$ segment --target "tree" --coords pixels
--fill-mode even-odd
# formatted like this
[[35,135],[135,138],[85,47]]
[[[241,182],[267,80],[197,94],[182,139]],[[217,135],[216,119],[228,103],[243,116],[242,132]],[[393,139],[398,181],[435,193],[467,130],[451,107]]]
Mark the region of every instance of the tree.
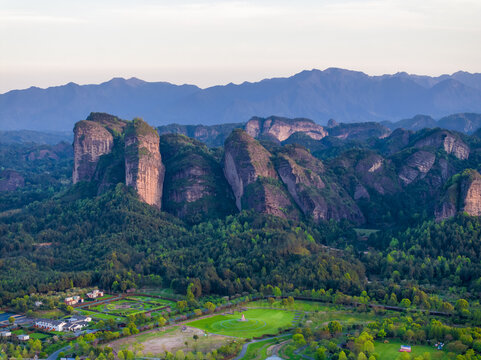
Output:
[[15,323],[15,317],[11,316],[8,318],[9,323],[12,325]]
[[347,360],[347,357],[344,351],[341,351],[339,354],[338,360]]
[[185,311],[184,310],[187,306],[187,302],[184,300],[180,301],[177,301],[176,305],[177,309],[181,312]]
[[175,360],[183,360],[185,359],[185,355],[183,351],[182,350],[178,350],[175,355]]
[[321,346],[316,351],[316,360],[327,360],[326,352],[326,348]]
[[301,334],[294,334],[292,338],[297,347],[300,347],[306,345],[306,342],[303,335]]
[[364,353],[362,352],[361,351],[358,355],[357,360],[368,360],[368,359]]
[[411,306],[411,301],[409,299],[405,298],[403,298],[400,303],[400,306],[403,307],[407,308]]
[[74,309],[73,307],[69,305],[69,306],[66,307],[66,311],[68,314],[72,314],[74,310]]
[[216,307],[216,305],[211,302],[206,302],[204,305],[207,309],[209,313],[213,313],[215,311]]
[[328,327],[330,334],[333,335],[337,334],[342,332],[342,325],[337,321],[331,321],[330,323],[329,321]]

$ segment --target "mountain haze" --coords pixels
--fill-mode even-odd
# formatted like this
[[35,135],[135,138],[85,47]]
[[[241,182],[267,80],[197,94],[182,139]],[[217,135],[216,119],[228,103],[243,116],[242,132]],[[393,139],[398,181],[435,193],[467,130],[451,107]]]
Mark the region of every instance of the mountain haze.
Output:
[[33,87],[25,90],[16,90],[0,95],[0,130],[27,129],[31,130],[68,131],[79,119],[83,119],[92,111],[114,113],[123,118],[141,117],[155,126],[177,123],[182,125],[199,123],[205,125],[245,122],[253,116],[267,117],[273,114],[291,118],[300,117],[309,118],[323,124],[331,117],[344,123],[370,121],[394,121],[420,114],[428,114],[436,119],[449,113],[472,112],[481,112],[481,75],[462,72],[435,77],[412,75],[401,73],[379,76],[370,76],[361,72],[330,68],[323,71],[317,70],[303,71],[291,77],[266,79],[258,82],[215,86],[204,89],[191,85],[175,85],[164,82],[147,82],[134,78],[128,79],[116,78],[98,85],[78,85],[74,83],[43,89]]

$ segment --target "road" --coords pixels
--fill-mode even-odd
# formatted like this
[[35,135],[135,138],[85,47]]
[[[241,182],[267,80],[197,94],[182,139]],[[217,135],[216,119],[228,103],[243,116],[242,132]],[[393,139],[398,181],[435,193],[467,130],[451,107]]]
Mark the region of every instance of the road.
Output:
[[262,341],[268,340],[285,337],[286,336],[293,335],[291,334],[284,334],[284,335],[266,338],[255,340],[253,340],[243,345],[241,351],[238,356],[231,360],[239,360],[244,357],[247,351],[248,346],[251,344],[256,343]]
[[48,357],[46,360],[56,360],[61,352],[64,352],[70,349],[70,346],[66,346],[56,351],[50,355]]

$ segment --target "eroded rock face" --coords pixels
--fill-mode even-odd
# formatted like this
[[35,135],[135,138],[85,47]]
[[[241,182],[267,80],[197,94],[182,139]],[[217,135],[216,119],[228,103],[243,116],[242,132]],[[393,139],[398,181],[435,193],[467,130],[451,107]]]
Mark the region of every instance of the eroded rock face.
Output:
[[165,169],[162,163],[159,148],[159,136],[156,131],[143,121],[139,119],[135,119],[126,129],[125,144],[125,180],[127,185],[133,187],[137,192],[141,200],[160,209],[162,201],[162,193]]
[[315,158],[306,150],[299,146],[291,145],[284,147],[277,157],[276,162],[277,171],[292,197],[301,210],[308,217],[312,217],[315,221],[335,219],[336,220],[347,219],[357,223],[361,223],[365,220],[358,207],[345,191],[336,184],[331,182],[326,185],[320,176],[324,171],[324,167],[321,161]]
[[24,178],[21,174],[16,171],[12,170],[5,170],[0,172],[0,192],[13,191],[17,189],[17,188],[21,188],[24,187],[25,183],[25,179]]
[[429,135],[421,139],[415,143],[414,147],[418,148],[431,147],[438,148],[442,148],[449,154],[453,154],[457,158],[463,160],[469,157],[470,150],[469,146],[464,143],[458,135],[446,130],[436,130]]
[[447,189],[440,202],[435,210],[435,216],[438,221],[454,216],[458,211],[462,211],[472,216],[481,216],[481,176],[476,170],[468,169],[461,174],[455,175],[452,179],[452,184]]
[[214,155],[213,150],[208,149],[203,143],[182,135],[172,134],[165,134],[160,137],[160,149],[163,162],[166,168],[164,183],[163,210],[171,213],[191,223],[196,223],[214,217],[224,217],[235,212],[234,197],[224,176],[220,162]]
[[265,137],[269,138],[273,138],[281,142],[289,138],[293,134],[299,132],[304,133],[314,139],[319,140],[327,136],[327,133],[322,126],[319,125],[308,119],[290,119],[272,116],[268,118],[261,118],[255,117],[249,120],[245,126],[245,131],[251,136],[255,138]]
[[366,140],[370,138],[378,138],[382,139],[390,135],[392,130],[378,123],[372,122],[367,122],[365,123],[350,123],[348,124],[342,123],[335,126],[330,126],[328,131],[330,136],[345,140]]
[[464,202],[464,206],[462,210],[472,216],[481,216],[481,175],[476,172],[467,180],[463,181],[461,184],[461,196]]
[[74,184],[80,181],[91,181],[95,172],[99,159],[102,155],[110,153],[114,140],[112,134],[103,126],[99,123],[93,121],[86,120],[77,122],[74,128],[74,140],[73,144],[74,150],[74,158],[73,181]]
[[436,158],[434,154],[426,151],[418,151],[406,159],[406,165],[402,167],[400,171],[399,176],[404,185],[407,185],[419,178],[424,178],[434,165]]
[[233,191],[236,201],[236,205],[239,210],[242,210],[242,199],[245,189],[249,184],[253,183],[260,177],[272,178],[277,179],[277,174],[270,159],[271,155],[266,149],[244,131],[236,128],[227,139],[225,143],[224,162],[224,174]]

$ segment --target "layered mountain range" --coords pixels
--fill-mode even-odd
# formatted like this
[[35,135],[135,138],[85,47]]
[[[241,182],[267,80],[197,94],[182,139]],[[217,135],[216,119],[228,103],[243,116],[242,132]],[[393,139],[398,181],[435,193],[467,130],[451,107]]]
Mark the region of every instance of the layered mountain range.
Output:
[[194,123],[209,125],[244,122],[253,116],[267,117],[273,114],[294,118],[304,116],[324,125],[330,117],[345,123],[375,121],[394,121],[411,117],[417,114],[427,114],[436,119],[450,113],[481,112],[481,75],[462,72],[436,77],[410,75],[405,73],[377,76],[370,76],[361,72],[330,68],[323,71],[317,70],[303,71],[290,77],[266,79],[255,83],[230,84],[223,86],[215,86],[204,89],[191,85],[175,85],[163,82],[147,82],[134,78],[128,79],[116,78],[98,85],[78,85],[74,83],[43,89],[33,87],[25,90],[15,90],[0,95],[0,130],[15,130],[24,129],[46,131],[70,130],[76,121],[86,117],[91,110],[113,113],[123,118],[142,117],[154,126],[176,123],[183,125]]
[[222,147],[208,147],[202,141],[177,133],[189,129],[172,126],[170,133],[164,128],[158,132],[141,119],[126,121],[108,114],[92,113],[87,119],[76,123],[74,130],[74,160],[73,183],[87,182],[94,186],[97,195],[120,182],[132,187],[138,194],[140,200],[192,223],[215,217],[222,217],[245,209],[289,219],[310,219],[316,222],[327,220],[347,220],[354,223],[388,223],[400,216],[413,216],[417,213],[440,220],[464,211],[472,215],[481,215],[481,176],[477,171],[481,162],[481,140],[477,135],[469,136],[445,129],[424,129],[416,132],[402,129],[392,131],[377,123],[339,124],[331,120],[328,127],[323,127],[308,119],[266,118],[255,117],[243,125],[223,125],[223,130],[205,127],[201,131],[190,134],[217,142],[225,129],[230,129]]

